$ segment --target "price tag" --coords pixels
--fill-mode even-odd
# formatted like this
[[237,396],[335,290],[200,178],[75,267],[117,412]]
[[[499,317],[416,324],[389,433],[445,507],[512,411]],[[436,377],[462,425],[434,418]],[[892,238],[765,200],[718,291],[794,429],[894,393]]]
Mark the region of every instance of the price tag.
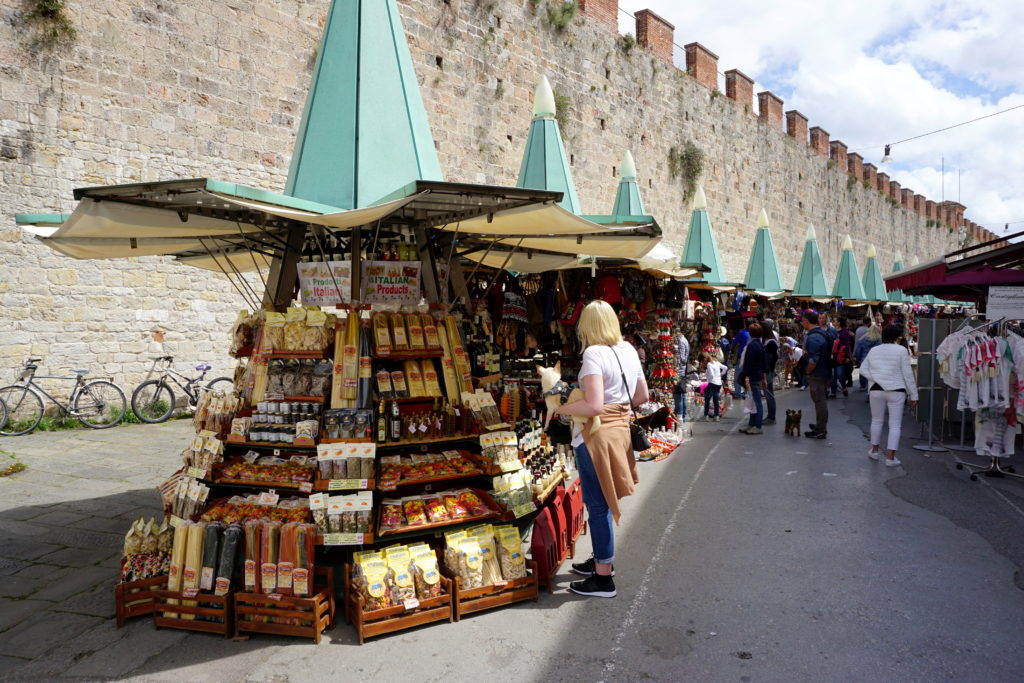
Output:
[[284,398],[284,394],[278,393],[266,393],[264,396],[264,401],[282,401]]
[[184,598],[194,598],[198,594],[199,590],[198,588],[190,588],[184,590],[182,594]]
[[273,456],[277,457],[281,455],[281,450],[279,449],[273,449]]
[[330,533],[324,535],[324,546],[351,545],[362,545],[364,541],[364,534],[344,533]]
[[268,599],[278,601],[282,599],[282,594],[274,593],[266,595]]
[[333,479],[329,481],[328,490],[333,491],[337,490],[360,489],[366,489],[368,484],[368,479]]
[[277,505],[280,496],[272,490],[259,493],[258,504],[260,505],[273,506]]
[[380,485],[380,490],[385,492],[389,491],[393,491],[397,489],[398,482],[394,480],[390,480],[386,481],[382,481]]
[[189,467],[186,472],[188,477],[192,477],[196,479],[204,479],[206,475],[206,470],[196,467]]
[[500,581],[496,581],[493,585],[496,587],[503,587],[507,586],[509,582],[506,580],[498,580]]
[[299,483],[298,490],[301,492],[309,493],[312,492],[312,483],[307,481]]
[[408,611],[418,608],[420,604],[419,600],[415,598],[409,598],[404,600],[403,605],[404,605],[404,609]]
[[171,514],[169,523],[171,527],[176,529],[186,524],[186,520]]
[[515,517],[518,518],[530,513],[535,510],[535,505],[532,501],[514,507],[513,510]]

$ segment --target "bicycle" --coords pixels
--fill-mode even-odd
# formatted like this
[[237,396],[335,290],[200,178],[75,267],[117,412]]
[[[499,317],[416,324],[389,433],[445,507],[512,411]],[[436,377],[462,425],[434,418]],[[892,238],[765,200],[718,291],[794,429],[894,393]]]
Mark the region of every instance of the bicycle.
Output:
[[[197,406],[200,395],[200,384],[212,366],[203,362],[194,367],[201,374],[191,378],[171,368],[174,359],[173,355],[154,358],[150,369],[147,373],[147,378],[159,370],[161,374],[157,379],[148,379],[139,384],[133,392],[131,400],[132,410],[141,422],[152,424],[161,423],[169,419],[176,406],[176,398],[169,382],[176,384],[186,395],[190,406]],[[233,379],[226,377],[218,377],[207,383],[204,388],[213,390],[233,388]],[[158,368],[158,364],[163,364],[163,368]]]
[[9,411],[5,402],[0,398],[0,430],[2,430],[6,425],[8,418]]
[[[6,423],[0,425],[0,434],[7,436],[17,436],[33,431],[40,423],[44,414],[44,400],[48,399],[57,406],[61,414],[76,418],[91,429],[106,429],[119,423],[124,419],[127,403],[124,392],[114,383],[105,379],[86,381],[87,369],[72,369],[73,377],[59,376],[36,376],[40,358],[31,358],[26,361],[22,372],[15,384],[0,388],[0,401],[6,405],[7,411]],[[75,382],[65,404],[36,383],[35,379],[55,379]]]

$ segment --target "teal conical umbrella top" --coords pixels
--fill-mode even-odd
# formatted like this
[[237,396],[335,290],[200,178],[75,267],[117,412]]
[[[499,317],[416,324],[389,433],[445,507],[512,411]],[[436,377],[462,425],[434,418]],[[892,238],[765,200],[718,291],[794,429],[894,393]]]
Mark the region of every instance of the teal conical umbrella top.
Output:
[[535,89],[533,117],[517,183],[517,187],[563,192],[563,198],[559,205],[575,214],[580,214],[580,205],[555,116],[556,106],[554,95],[547,78],[543,75]]
[[370,206],[399,188],[417,180],[443,180],[434,142],[409,52],[409,48],[395,0],[334,0],[329,10],[303,115],[298,132],[284,193],[347,210]]
[[877,260],[877,253],[874,245],[870,245],[867,254],[867,261],[864,269],[862,281],[866,301],[888,301],[889,299]]
[[865,291],[856,264],[851,237],[847,234],[843,243],[841,259],[834,283],[832,295],[844,299],[865,300]]
[[693,199],[690,226],[683,254],[680,260],[680,266],[700,263],[711,269],[703,274],[703,279],[708,283],[714,285],[730,285],[726,277],[707,210],[707,199],[702,187],[698,186]]
[[781,292],[785,290],[769,227],[768,217],[766,212],[763,208],[759,214],[756,234],[744,282],[746,288],[761,292]]
[[[909,302],[910,298],[901,291],[903,290],[895,289],[888,291],[888,301],[896,303]],[[901,252],[897,251],[894,256],[894,262],[892,268],[893,273],[902,271],[904,269],[903,258]]]
[[621,166],[621,177],[611,215],[616,216],[635,216],[646,215],[639,189],[636,166],[631,152],[627,150],[624,154]]
[[803,253],[794,285],[792,295],[796,297],[823,298],[830,298],[829,291],[818,246],[814,229],[810,227],[807,233]]

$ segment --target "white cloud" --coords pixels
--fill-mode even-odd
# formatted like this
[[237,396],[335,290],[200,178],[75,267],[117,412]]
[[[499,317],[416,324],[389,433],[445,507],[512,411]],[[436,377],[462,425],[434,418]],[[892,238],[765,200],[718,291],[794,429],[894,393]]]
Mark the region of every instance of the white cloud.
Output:
[[[785,99],[785,109],[799,109],[810,121],[878,165],[882,145],[1024,104],[1024,61],[1019,28],[1024,22],[1024,4],[1016,0],[993,0],[972,4],[926,0],[807,3],[801,0],[682,3],[672,0],[620,0],[620,8],[632,12],[647,7],[676,25],[675,41],[679,46],[696,40],[719,55],[720,72],[736,67],[757,81],[756,88],[771,90]],[[967,206],[967,217],[999,233],[1003,223],[1024,218],[1024,156],[1019,148],[1024,141],[1024,108],[893,147],[894,163],[883,168],[902,185],[937,201],[943,196],[942,165],[945,161],[945,199],[957,199],[958,168],[960,201]],[[635,31],[633,19],[621,14],[620,31]]]

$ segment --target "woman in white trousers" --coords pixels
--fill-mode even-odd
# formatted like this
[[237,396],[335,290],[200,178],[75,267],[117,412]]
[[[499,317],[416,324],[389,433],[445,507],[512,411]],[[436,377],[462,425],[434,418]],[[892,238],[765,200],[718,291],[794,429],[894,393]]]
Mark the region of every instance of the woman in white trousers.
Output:
[[888,437],[886,455],[886,466],[895,467],[902,464],[895,456],[899,443],[904,404],[909,399],[912,408],[917,407],[918,393],[908,350],[898,343],[904,333],[899,325],[890,325],[883,330],[881,344],[871,349],[861,364],[860,374],[868,380],[870,406],[872,417],[870,432],[871,446],[868,455],[872,460],[879,460],[882,431],[888,413]]

